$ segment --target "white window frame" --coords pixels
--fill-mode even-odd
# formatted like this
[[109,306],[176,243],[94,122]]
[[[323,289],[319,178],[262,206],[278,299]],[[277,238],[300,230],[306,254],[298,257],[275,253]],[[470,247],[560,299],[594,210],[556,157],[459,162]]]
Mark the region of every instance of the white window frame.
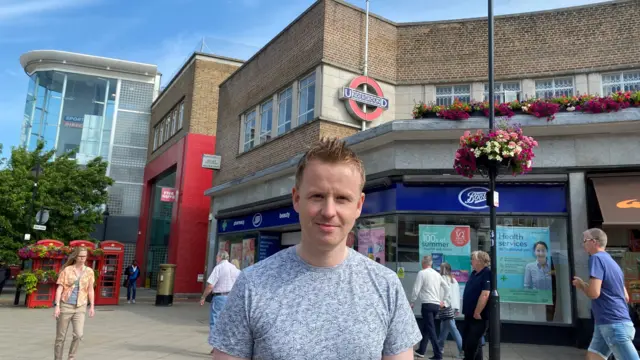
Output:
[[156,125],[154,128],[153,146],[153,150],[154,152],[157,148],[159,130],[158,129]]
[[[314,70],[313,72],[299,80],[298,99],[299,104],[298,113],[298,126],[309,122],[313,120],[314,116],[315,109],[316,103],[316,93],[315,89],[316,83],[316,71]],[[312,109],[307,109],[302,113],[303,109],[300,106],[300,99],[302,99],[302,93],[306,91],[307,97],[307,104],[309,97],[309,90],[312,86],[314,88],[313,105]],[[308,118],[308,114],[312,114],[310,118]]]
[[[623,71],[612,73],[608,73],[602,74],[602,96],[606,96],[610,95],[615,92],[620,91],[640,91],[640,70],[633,71]],[[604,91],[607,87],[611,88],[616,86],[616,90]],[[613,76],[617,76],[619,77],[616,81],[607,78]],[[625,75],[627,77],[625,80]]]
[[177,107],[173,109],[171,113],[171,134],[172,136],[176,134],[177,130],[177,121],[178,123],[177,114],[178,109]]
[[[494,82],[494,96],[499,97],[499,103],[504,103],[511,102],[515,100],[521,101],[522,97],[522,87],[520,81],[503,81],[499,82]],[[484,87],[484,102],[488,101],[489,91],[489,84],[485,82]],[[518,91],[510,90],[505,90],[505,84],[509,85],[513,85],[517,84]]]
[[[545,99],[560,97],[564,95],[570,97],[574,95],[576,91],[575,88],[575,80],[573,76],[568,76],[566,77],[559,77],[540,79],[535,80],[535,92],[536,98]],[[561,86],[557,84],[558,82],[570,79],[571,81],[571,86]],[[543,88],[538,86],[543,82],[548,82],[551,81],[551,88]],[[553,92],[553,96],[549,97],[543,96],[538,95],[545,92]]]
[[[272,137],[273,124],[274,112],[273,99],[270,99],[261,104],[260,109],[260,136],[259,143],[261,144],[270,141]],[[270,119],[266,119],[265,116],[270,111]],[[268,129],[265,129],[265,125],[269,127]]]
[[181,103],[179,105],[178,125],[178,129],[182,129],[183,128],[184,112],[184,101],[181,101]]
[[[470,102],[472,97],[471,94],[471,84],[457,84],[455,85],[450,85],[436,86],[436,104],[442,106],[448,106],[452,104],[456,99],[460,99],[460,96],[469,98],[460,101],[466,102]],[[438,94],[438,89],[443,90],[448,89],[450,93],[444,93]],[[463,91],[464,86],[469,90]]]
[[[256,134],[257,114],[256,110],[252,110],[247,112],[244,118],[242,139],[243,143],[243,153],[255,147],[257,138],[256,139]],[[252,121],[253,133],[248,141],[247,139],[247,130],[251,128],[247,126]]]
[[[293,91],[293,85],[278,93],[278,118],[279,119],[275,120],[277,127],[277,135],[281,135],[287,132],[287,124],[289,124],[289,131],[292,127],[293,107],[294,96]],[[287,101],[290,99],[291,115],[287,120],[286,115],[288,107],[287,106]],[[281,116],[284,120],[284,122],[280,124]]]

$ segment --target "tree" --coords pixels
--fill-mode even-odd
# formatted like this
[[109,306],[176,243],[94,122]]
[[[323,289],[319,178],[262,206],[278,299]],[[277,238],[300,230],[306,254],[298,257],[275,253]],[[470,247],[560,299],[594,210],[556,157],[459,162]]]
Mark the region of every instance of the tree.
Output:
[[[24,234],[31,234],[31,242],[41,239],[56,239],[67,243],[72,240],[81,239],[88,239],[95,226],[103,221],[101,206],[107,202],[108,196],[107,189],[114,181],[106,175],[107,163],[99,157],[90,161],[85,165],[79,165],[74,158],[75,152],[70,152],[54,157],[55,150],[44,151],[44,145],[41,141],[34,151],[30,152],[23,148],[13,148],[10,159],[0,159],[0,259],[11,263],[17,260],[15,256],[17,250],[25,245]],[[48,209],[49,217],[45,231],[36,231],[31,228],[35,222],[35,214],[41,209]],[[33,202],[33,211],[31,207],[33,194],[34,177],[31,171],[37,164],[42,169],[38,179],[38,190]]]

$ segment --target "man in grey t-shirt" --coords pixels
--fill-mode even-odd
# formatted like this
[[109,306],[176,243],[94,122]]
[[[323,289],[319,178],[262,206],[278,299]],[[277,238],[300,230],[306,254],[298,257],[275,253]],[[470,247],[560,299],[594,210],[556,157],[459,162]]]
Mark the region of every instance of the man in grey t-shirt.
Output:
[[361,212],[364,199],[363,189],[365,178],[363,164],[353,152],[340,139],[323,140],[309,150],[300,161],[296,174],[296,184],[292,191],[294,207],[299,214],[302,237],[301,244],[282,251],[245,270],[238,278],[216,325],[212,339],[215,360],[256,359],[290,360],[294,359],[385,360],[413,360],[413,346],[421,340],[421,334],[399,279],[394,272],[346,247],[347,238]]

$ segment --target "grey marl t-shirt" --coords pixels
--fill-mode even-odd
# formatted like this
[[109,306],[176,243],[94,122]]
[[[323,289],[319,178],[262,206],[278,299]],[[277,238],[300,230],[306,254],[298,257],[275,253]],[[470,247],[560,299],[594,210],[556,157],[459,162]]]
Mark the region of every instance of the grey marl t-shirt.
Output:
[[410,349],[421,340],[421,334],[400,281],[393,271],[350,249],[347,259],[336,267],[328,268],[318,268],[307,264],[297,255],[296,247],[290,247],[244,270],[238,278],[229,296],[224,309],[216,321],[212,343],[213,347],[235,357],[250,359],[294,360],[300,359],[380,360],[383,355],[394,355]]

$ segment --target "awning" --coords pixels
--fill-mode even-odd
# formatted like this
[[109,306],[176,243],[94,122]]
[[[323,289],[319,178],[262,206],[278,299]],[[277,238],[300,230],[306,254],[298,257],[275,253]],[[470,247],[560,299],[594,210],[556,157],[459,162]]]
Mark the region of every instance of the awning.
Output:
[[598,200],[604,221],[603,225],[640,225],[640,176],[623,176],[621,177],[600,177],[592,178],[595,188]]

